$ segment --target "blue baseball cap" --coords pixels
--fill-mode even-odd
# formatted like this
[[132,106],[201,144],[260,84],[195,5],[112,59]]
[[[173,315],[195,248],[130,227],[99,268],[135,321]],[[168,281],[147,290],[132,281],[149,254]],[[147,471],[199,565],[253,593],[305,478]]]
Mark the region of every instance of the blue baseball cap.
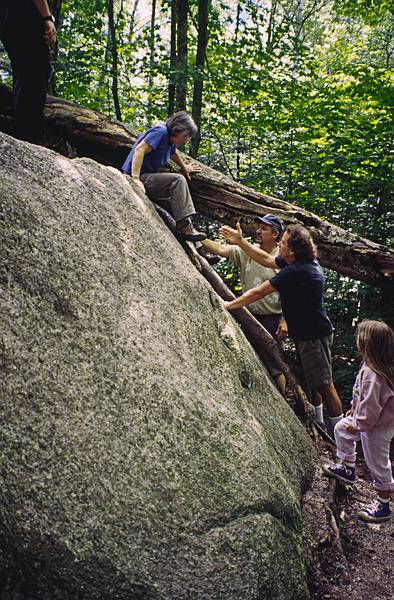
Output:
[[255,222],[263,223],[270,226],[275,230],[280,233],[283,233],[285,226],[283,220],[276,216],[271,214],[268,214],[263,217],[257,216],[259,217],[255,217]]

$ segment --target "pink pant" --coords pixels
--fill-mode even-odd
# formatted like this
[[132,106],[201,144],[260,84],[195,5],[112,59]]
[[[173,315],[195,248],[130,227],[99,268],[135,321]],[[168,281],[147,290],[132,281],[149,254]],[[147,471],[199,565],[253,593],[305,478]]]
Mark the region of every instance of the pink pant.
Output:
[[364,455],[367,466],[373,478],[374,487],[379,490],[394,490],[394,482],[391,465],[390,456],[390,443],[394,435],[394,427],[388,430],[384,430],[374,429],[366,432],[356,433],[348,432],[345,428],[346,425],[354,423],[351,417],[346,417],[336,424],[334,432],[337,449],[337,457],[346,462],[354,463],[356,459],[356,442],[361,440]]

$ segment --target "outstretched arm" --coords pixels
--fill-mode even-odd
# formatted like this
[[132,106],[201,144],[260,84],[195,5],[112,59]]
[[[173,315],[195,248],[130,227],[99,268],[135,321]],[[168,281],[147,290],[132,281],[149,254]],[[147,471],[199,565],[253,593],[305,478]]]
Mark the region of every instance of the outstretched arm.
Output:
[[258,286],[249,290],[234,300],[230,301],[224,302],[224,304],[228,310],[235,310],[247,306],[252,303],[266,296],[267,295],[276,291],[269,281],[266,281],[259,286]]
[[[219,234],[232,244],[236,244],[254,261],[266,267],[277,269],[277,265],[275,261],[275,257],[261,249],[251,244],[243,238],[242,230],[238,221],[237,225],[237,229],[233,229],[227,226],[222,226],[219,230]],[[273,288],[272,291],[276,291]]]
[[213,254],[223,257],[228,259],[230,255],[231,250],[231,246],[222,244],[218,242],[212,240],[206,239],[201,242],[206,249]]

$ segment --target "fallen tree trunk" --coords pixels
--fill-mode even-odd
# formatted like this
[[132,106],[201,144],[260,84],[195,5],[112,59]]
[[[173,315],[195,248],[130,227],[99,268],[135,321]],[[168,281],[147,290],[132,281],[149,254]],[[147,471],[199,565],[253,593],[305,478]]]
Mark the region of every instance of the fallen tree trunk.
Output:
[[[246,232],[252,232],[253,217],[271,212],[279,216],[287,223],[301,223],[309,228],[319,248],[319,259],[321,264],[350,278],[368,283],[384,290],[385,295],[390,297],[394,290],[394,251],[359,236],[352,234],[312,213],[283,201],[255,191],[206,166],[201,164],[202,172],[194,177],[191,184],[191,191],[197,210],[208,217],[233,226],[239,218],[243,218],[243,227]],[[47,145],[67,155],[86,156],[104,164],[120,168],[137,134],[134,130],[102,114],[50,96],[45,110],[47,137]],[[0,128],[4,131],[9,131],[11,108],[11,94],[9,88],[0,84]],[[184,156],[185,162],[189,161],[190,157]]]

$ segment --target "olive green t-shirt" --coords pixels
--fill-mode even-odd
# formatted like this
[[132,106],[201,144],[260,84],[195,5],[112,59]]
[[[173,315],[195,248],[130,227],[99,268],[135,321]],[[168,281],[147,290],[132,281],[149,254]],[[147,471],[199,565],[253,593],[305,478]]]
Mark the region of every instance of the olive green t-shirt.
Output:
[[[230,248],[229,260],[240,268],[240,277],[243,293],[274,277],[278,270],[262,266],[253,260],[241,249],[233,244]],[[263,315],[281,314],[282,310],[280,300],[279,292],[274,292],[246,307],[254,314]],[[270,255],[275,256],[278,254],[278,249],[274,248]]]

